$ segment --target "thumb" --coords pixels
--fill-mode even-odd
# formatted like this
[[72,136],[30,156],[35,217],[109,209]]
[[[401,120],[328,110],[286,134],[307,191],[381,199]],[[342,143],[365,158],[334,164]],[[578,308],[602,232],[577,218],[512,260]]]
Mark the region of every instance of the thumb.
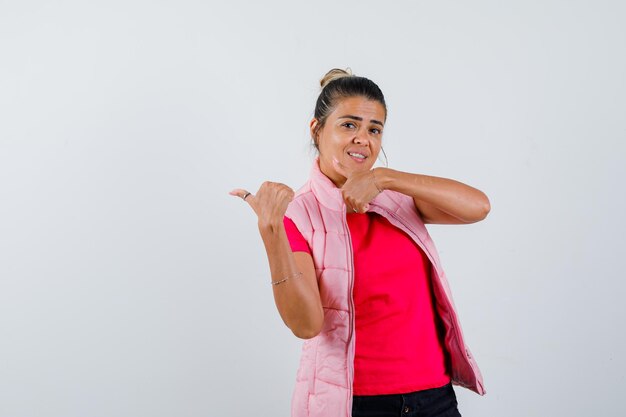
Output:
[[352,170],[339,162],[339,160],[334,157],[333,158],[333,164],[338,173],[342,175],[348,179],[353,175],[353,170]]
[[254,195],[246,190],[244,189],[233,189],[233,190],[229,192],[229,194],[243,199],[245,201],[252,206],[252,203],[254,199]]

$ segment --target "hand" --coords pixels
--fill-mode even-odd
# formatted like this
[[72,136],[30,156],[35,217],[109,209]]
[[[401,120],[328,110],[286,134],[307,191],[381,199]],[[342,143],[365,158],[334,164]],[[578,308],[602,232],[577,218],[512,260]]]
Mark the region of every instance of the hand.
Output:
[[369,208],[369,202],[375,198],[381,191],[376,184],[374,170],[360,171],[354,171],[341,164],[337,159],[333,159],[333,164],[338,173],[346,177],[346,181],[341,188],[343,197],[348,209],[354,212],[365,213]]
[[266,226],[278,226],[283,224],[283,219],[288,205],[292,200],[294,196],[294,191],[288,186],[283,184],[266,181],[261,186],[255,195],[254,195],[243,189],[234,189],[228,194],[242,198],[250,205],[258,217],[259,227]]

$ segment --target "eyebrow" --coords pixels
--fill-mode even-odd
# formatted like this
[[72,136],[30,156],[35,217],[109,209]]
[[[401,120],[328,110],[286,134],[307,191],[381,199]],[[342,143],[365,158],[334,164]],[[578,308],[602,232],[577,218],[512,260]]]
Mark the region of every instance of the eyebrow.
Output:
[[[343,118],[353,119],[359,121],[363,121],[363,118],[361,117],[356,116],[352,115],[345,115],[338,118],[339,119],[345,119]],[[372,123],[374,123],[384,127],[384,124],[378,120],[372,119],[369,121]]]

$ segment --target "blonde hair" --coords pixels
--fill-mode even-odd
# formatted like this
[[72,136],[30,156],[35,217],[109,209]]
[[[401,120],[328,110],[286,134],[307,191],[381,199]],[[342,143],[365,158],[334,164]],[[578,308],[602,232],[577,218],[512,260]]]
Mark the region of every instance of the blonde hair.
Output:
[[324,75],[320,81],[320,85],[322,89],[330,82],[340,78],[354,76],[350,68],[343,69],[335,68],[329,71]]

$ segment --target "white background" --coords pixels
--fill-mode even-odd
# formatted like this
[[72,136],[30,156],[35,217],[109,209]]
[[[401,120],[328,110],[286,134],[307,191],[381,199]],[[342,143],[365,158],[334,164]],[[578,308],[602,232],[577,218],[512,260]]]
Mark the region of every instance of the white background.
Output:
[[287,416],[301,343],[283,325],[274,307],[265,255],[251,209],[226,193],[237,186],[256,190],[263,180],[280,181],[297,188],[306,180],[312,158],[307,127],[319,89],[318,79],[332,67],[346,67],[379,83],[390,107],[384,144],[391,168],[458,179],[481,189],[489,195],[493,210],[485,222],[467,226],[430,226],[453,289],[467,340],[483,371],[488,392],[485,398],[457,387],[460,410],[465,417],[620,415],[625,377],[625,251],[626,5],[619,1],[259,1],[122,1],[0,1],[0,417],[195,416]]

